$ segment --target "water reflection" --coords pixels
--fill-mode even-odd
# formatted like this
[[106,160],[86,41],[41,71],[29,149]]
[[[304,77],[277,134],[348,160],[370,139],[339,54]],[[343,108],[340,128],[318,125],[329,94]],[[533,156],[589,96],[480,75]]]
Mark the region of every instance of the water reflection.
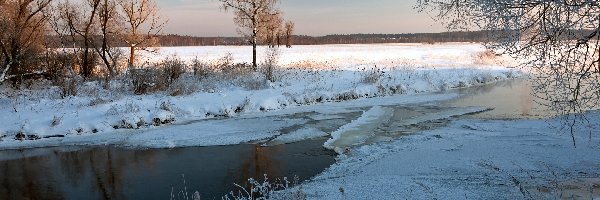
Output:
[[[202,199],[216,199],[235,188],[232,183],[244,183],[249,178],[262,179],[264,173],[272,177],[292,177],[296,175],[305,180],[317,174],[334,162],[334,154],[321,148],[324,140],[310,140],[293,144],[262,147],[255,145],[237,145],[233,146],[166,149],[132,150],[113,148],[83,148],[67,151],[59,148],[45,149],[45,153],[38,152],[33,155],[27,155],[29,150],[13,151],[3,151],[1,155],[12,154],[12,159],[0,159],[0,172],[4,175],[0,179],[0,198],[5,199],[169,199],[172,188],[176,193],[184,188],[181,175],[185,173],[186,185],[189,192],[197,190],[201,193]],[[15,158],[14,155],[23,155]]]
[[502,119],[532,118],[536,119],[556,116],[556,113],[551,111],[548,107],[544,106],[545,102],[538,98],[535,98],[532,94],[533,90],[530,82],[526,80],[511,80],[483,86],[457,90],[461,96],[457,99],[451,101],[445,104],[451,106],[463,107],[470,106],[479,106],[483,107],[494,108],[494,110],[471,116],[473,118]]

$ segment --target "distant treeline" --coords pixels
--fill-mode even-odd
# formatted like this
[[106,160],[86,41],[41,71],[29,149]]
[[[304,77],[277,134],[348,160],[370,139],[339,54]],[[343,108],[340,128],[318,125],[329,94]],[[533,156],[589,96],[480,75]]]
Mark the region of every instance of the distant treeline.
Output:
[[[319,36],[293,35],[294,45],[309,45],[332,44],[360,44],[383,43],[426,43],[449,42],[483,42],[488,40],[488,32],[482,31],[474,31],[472,32],[454,32],[432,33],[419,33],[397,34],[342,34]],[[226,45],[247,45],[246,39],[239,37],[205,37],[185,36],[173,34],[161,35],[158,40],[161,46],[203,46]]]
[[296,45],[306,45],[329,44],[360,44],[383,43],[426,43],[449,42],[482,42],[487,41],[488,33],[483,31],[478,31],[476,32],[454,32],[432,33],[420,33],[398,34],[359,34],[337,35],[330,35],[318,37],[304,36],[295,36],[294,41]]
[[[470,32],[453,32],[431,33],[418,33],[396,34],[342,34],[319,36],[293,35],[293,45],[310,45],[333,44],[361,44],[384,43],[429,43],[452,42],[484,42],[488,40],[489,32],[483,31],[474,31]],[[247,45],[248,43],[243,37],[206,37],[188,36],[173,34],[167,35],[161,35],[157,36],[156,41],[157,45],[166,47],[175,46],[232,46]],[[50,46],[55,47],[60,47],[60,38],[49,36],[48,38],[53,41]],[[69,44],[68,47],[79,46],[76,42],[63,40],[62,45]],[[116,42],[116,46],[127,46],[123,40],[122,42]]]

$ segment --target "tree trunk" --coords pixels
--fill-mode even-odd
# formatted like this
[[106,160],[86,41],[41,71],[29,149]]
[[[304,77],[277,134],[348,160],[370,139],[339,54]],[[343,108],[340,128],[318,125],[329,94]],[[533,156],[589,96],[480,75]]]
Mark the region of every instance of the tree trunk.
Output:
[[252,39],[253,51],[253,69],[254,71],[258,71],[257,62],[257,32],[258,32],[256,28],[254,28],[253,31]]
[[6,81],[8,76],[8,73],[11,67],[12,63],[12,61],[8,61],[6,65],[5,66],[4,70],[3,70],[1,75],[0,73],[0,83]]
[[81,70],[82,74],[85,78],[89,78],[91,75],[90,65],[91,65],[89,61],[90,61],[89,52],[89,45],[87,41],[87,39],[84,45],[85,47],[84,51],[82,68]]
[[130,54],[129,63],[129,67],[132,68],[134,67],[135,51],[135,46],[131,45],[130,48]]
[[255,42],[253,45],[253,67],[254,71],[258,71],[257,62],[257,46]]

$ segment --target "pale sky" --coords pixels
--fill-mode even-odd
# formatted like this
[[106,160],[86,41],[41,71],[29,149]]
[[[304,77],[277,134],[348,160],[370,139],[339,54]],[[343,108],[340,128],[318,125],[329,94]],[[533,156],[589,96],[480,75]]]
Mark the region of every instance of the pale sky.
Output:
[[[425,13],[419,13],[413,9],[416,0],[281,0],[280,7],[284,14],[284,19],[294,21],[296,25],[296,35],[303,35],[320,36],[330,34],[375,33],[408,33],[431,32],[440,32],[445,30],[440,24],[435,22]],[[237,36],[236,27],[233,21],[233,13],[221,11],[218,0],[157,0],[163,16],[169,20],[165,33],[199,36]]]

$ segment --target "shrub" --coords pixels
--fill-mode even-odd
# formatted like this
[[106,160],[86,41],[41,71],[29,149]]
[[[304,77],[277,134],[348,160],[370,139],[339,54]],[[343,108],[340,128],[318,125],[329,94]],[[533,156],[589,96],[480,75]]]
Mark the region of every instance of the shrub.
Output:
[[55,83],[60,89],[60,96],[63,98],[70,96],[73,96],[77,95],[77,85],[81,84],[83,80],[79,77],[78,76],[70,77],[66,77],[66,76],[54,81],[56,82]]
[[[182,75],[186,72],[187,66],[184,62],[179,59],[175,57],[168,57],[163,61],[159,63],[154,64],[150,66],[136,69],[129,69],[127,77],[131,81],[132,89],[135,94],[140,95],[158,91],[165,91],[171,88],[172,85],[178,81]],[[181,88],[181,85],[177,86]]]
[[263,67],[264,73],[268,81],[274,82],[275,78],[273,72],[274,68],[277,64],[279,57],[280,52],[278,48],[276,47],[269,47],[266,52],[265,62]]
[[150,68],[145,69],[132,69],[128,70],[128,78],[131,82],[133,92],[137,95],[140,95],[155,91],[158,87],[156,78],[161,75],[158,70]]
[[182,61],[176,57],[169,57],[161,63],[159,67],[162,69],[162,78],[161,82],[165,85],[163,86],[168,87],[184,73],[187,67],[187,65]]
[[192,66],[193,73],[196,77],[205,78],[209,75],[210,71],[210,67],[207,63],[203,62],[199,59],[197,57],[192,60],[191,68]]
[[362,76],[361,81],[362,83],[371,84],[377,83],[384,75],[385,77],[385,72],[381,69],[376,66],[372,69],[368,69],[370,70],[364,69],[362,70],[365,72]]
[[192,75],[189,76],[183,76],[174,81],[170,86],[167,91],[170,96],[190,95],[201,90],[200,82],[196,76],[190,76]]

